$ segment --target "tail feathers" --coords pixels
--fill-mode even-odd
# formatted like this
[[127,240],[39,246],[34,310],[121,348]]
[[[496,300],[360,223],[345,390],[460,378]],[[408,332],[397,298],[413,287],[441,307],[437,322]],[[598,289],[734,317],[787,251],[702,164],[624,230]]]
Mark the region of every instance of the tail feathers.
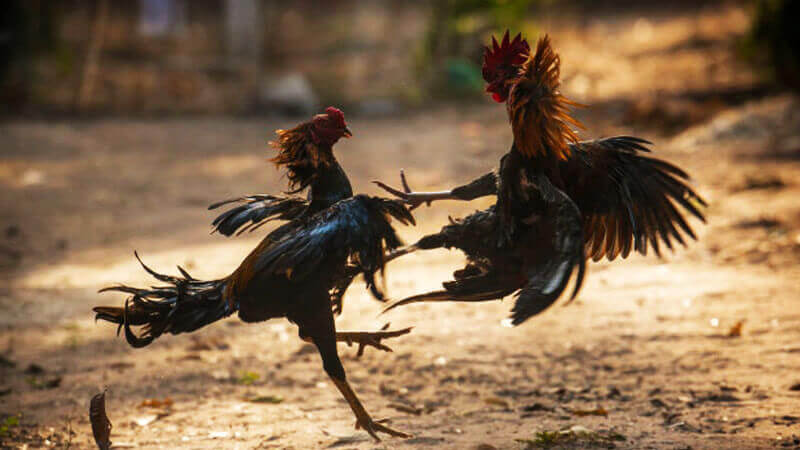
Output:
[[[96,318],[120,325],[117,331],[124,330],[127,343],[136,348],[147,346],[164,333],[176,334],[191,332],[232,314],[237,309],[223,298],[225,280],[202,281],[192,278],[186,271],[179,267],[183,277],[177,277],[160,274],[147,267],[136,253],[136,257],[145,270],[159,280],[170,285],[147,288],[138,288],[122,285],[105,288],[99,292],[117,291],[131,294],[123,307],[100,306],[93,308]],[[135,334],[131,326],[142,326],[140,335]]]
[[298,218],[306,211],[308,203],[305,199],[290,197],[278,197],[270,195],[259,194],[227,200],[210,205],[209,209],[215,209],[221,206],[239,202],[239,205],[228,210],[218,216],[212,223],[215,232],[228,236],[235,234],[239,235],[247,231],[253,231],[273,220],[292,220]]

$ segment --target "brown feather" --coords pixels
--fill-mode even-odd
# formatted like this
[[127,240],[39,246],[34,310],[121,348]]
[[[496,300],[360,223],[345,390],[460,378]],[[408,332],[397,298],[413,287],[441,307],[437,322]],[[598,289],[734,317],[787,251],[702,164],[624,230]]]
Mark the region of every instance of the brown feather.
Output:
[[560,58],[551,45],[549,36],[545,35],[538,43],[535,53],[531,54],[520,69],[519,76],[511,81],[512,87],[507,105],[517,149],[528,158],[552,156],[559,160],[566,160],[571,156],[569,144],[578,142],[578,138],[572,127],[583,128],[580,122],[570,115],[570,108],[582,106],[564,97],[560,92]]
[[306,122],[288,130],[276,130],[278,139],[269,143],[273,148],[278,151],[277,155],[269,160],[279,167],[286,166],[290,189],[297,192],[308,186],[316,173],[316,169],[322,166],[328,166],[334,161],[331,147],[318,145],[313,142],[311,132],[312,122]]

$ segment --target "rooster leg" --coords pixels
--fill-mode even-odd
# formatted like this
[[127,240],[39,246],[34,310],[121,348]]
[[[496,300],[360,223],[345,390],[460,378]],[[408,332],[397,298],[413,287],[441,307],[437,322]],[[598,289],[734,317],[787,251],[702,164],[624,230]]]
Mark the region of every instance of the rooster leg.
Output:
[[346,380],[346,375],[337,350],[337,336],[334,319],[326,293],[321,292],[317,300],[315,308],[302,308],[286,317],[298,325],[300,338],[310,339],[317,348],[322,360],[324,370],[348,403],[356,418],[356,429],[363,429],[373,437],[376,441],[380,441],[377,433],[384,433],[398,437],[411,437],[406,434],[392,429],[372,419]]
[[401,336],[409,333],[413,329],[410,327],[398,330],[387,331],[388,323],[381,331],[375,332],[336,332],[336,340],[339,342],[345,342],[350,346],[354,343],[358,344],[357,357],[362,357],[365,347],[370,346],[383,351],[392,352],[391,348],[383,344],[381,340]]
[[374,184],[409,204],[409,209],[413,210],[424,203],[429,206],[433,200],[454,199],[459,199],[454,196],[452,191],[422,192],[413,192],[408,184],[403,169],[400,174],[403,190],[396,189],[380,181],[373,181]]
[[388,434],[392,436],[410,439],[411,435],[398,431],[386,426],[379,422],[373,420],[363,406],[353,390],[345,379],[339,379],[331,377],[332,381],[340,391],[350,406],[356,418],[356,429],[362,428],[372,436],[376,441],[380,441],[377,435],[379,432]]
[[392,436],[406,438],[411,436],[407,434],[390,428],[372,419],[347,381],[344,369],[338,356],[335,340],[331,337],[313,337],[312,339],[319,351],[323,361],[323,365],[324,369],[350,406],[356,418],[355,429],[363,429],[377,441],[381,441],[377,433],[385,433]]
[[384,256],[384,264],[389,262],[399,257],[403,256],[407,254],[412,253],[419,249],[416,245],[411,245],[398,249],[394,250],[390,252]]

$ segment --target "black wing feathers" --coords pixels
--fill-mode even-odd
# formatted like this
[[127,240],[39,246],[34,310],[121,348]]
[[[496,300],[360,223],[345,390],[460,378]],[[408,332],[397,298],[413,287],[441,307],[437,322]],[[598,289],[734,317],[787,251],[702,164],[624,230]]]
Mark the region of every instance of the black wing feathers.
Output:
[[243,233],[247,231],[253,231],[268,222],[274,220],[293,220],[301,217],[308,207],[307,200],[295,197],[280,197],[263,194],[258,194],[249,196],[226,200],[210,205],[209,210],[233,203],[240,204],[220,214],[212,223],[215,231],[226,236]]
[[415,224],[414,218],[401,201],[359,195],[339,202],[313,216],[304,224],[270,245],[256,258],[254,273],[267,272],[286,275],[292,280],[302,280],[317,272],[321,264],[329,258],[347,258],[363,272],[368,284],[372,285],[372,277],[376,271],[383,268],[384,251],[398,248],[402,243],[388,220],[392,217],[405,224]]
[[683,170],[667,162],[643,155],[651,151],[646,147],[653,144],[643,139],[629,136],[619,136],[571,144],[572,156],[569,160],[561,162],[562,176],[566,182],[566,194],[572,198],[584,216],[584,227],[587,255],[596,260],[605,257],[613,261],[617,256],[626,257],[634,250],[645,255],[650,248],[659,256],[663,245],[672,250],[673,241],[685,246],[684,234],[695,240],[696,236],[678,207],[705,222],[702,209],[707,203],[686,183],[689,177]]

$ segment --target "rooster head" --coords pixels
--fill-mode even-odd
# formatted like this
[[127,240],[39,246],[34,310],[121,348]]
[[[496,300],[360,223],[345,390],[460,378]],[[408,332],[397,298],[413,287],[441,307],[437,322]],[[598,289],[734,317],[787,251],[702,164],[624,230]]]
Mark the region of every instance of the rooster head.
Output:
[[350,138],[352,135],[346,124],[343,112],[335,107],[330,106],[326,109],[324,114],[315,115],[312,120],[311,133],[312,140],[319,145],[334,145],[341,137]]
[[500,44],[494,36],[492,36],[492,46],[485,46],[482,72],[483,78],[488,84],[486,91],[491,94],[494,100],[501,103],[507,99],[510,88],[507,82],[517,75],[519,68],[528,58],[530,51],[530,47],[527,41],[523,39],[520,33],[511,40],[507,29]]

